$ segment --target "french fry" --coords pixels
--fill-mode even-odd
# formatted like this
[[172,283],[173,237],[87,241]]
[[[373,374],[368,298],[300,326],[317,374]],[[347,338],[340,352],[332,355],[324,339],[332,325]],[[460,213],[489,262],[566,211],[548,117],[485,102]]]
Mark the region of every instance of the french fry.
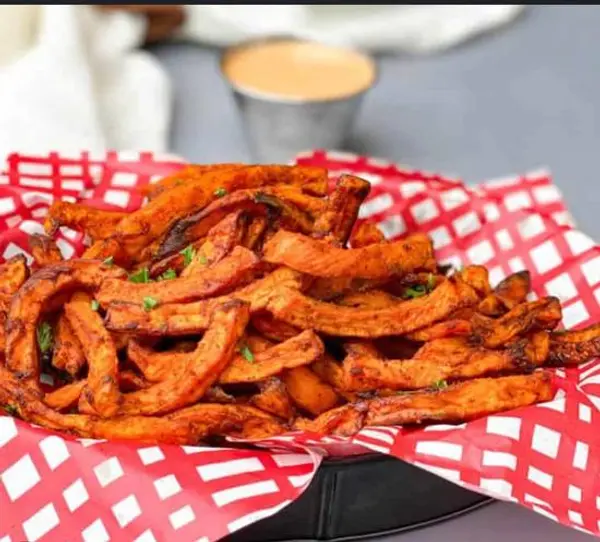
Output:
[[313,372],[309,368],[299,366],[284,372],[281,377],[286,386],[289,395],[294,404],[306,411],[314,415],[320,414],[334,407],[338,404],[340,399],[333,388],[323,381]]
[[260,334],[269,339],[278,342],[282,342],[292,338],[301,333],[301,330],[273,318],[271,314],[265,311],[253,314],[251,318],[252,325]]
[[0,265],[0,352],[4,352],[6,346],[7,326],[7,320],[12,298],[19,289],[25,282],[29,275],[29,271],[25,257],[22,255],[16,255],[9,259],[4,263]]
[[64,313],[59,316],[57,323],[54,340],[54,346],[52,358],[52,365],[57,369],[66,371],[72,376],[76,376],[86,364],[86,358],[76,335]]
[[80,380],[63,386],[45,395],[43,400],[46,405],[54,410],[61,411],[67,410],[76,406],[83,391],[83,390],[87,384],[87,380]]
[[127,213],[119,211],[110,211],[97,209],[78,203],[73,203],[57,200],[50,207],[44,223],[44,228],[48,235],[54,234],[60,226],[65,226],[77,231],[85,233],[94,240],[101,240],[110,237],[122,219],[127,216]]
[[259,383],[260,392],[254,395],[250,398],[249,403],[263,411],[273,415],[284,420],[290,420],[294,415],[294,408],[292,404],[285,385],[279,378],[271,377],[268,379]]
[[56,244],[52,238],[44,235],[34,234],[29,237],[29,246],[35,263],[38,268],[57,263],[63,261],[62,255]]
[[367,404],[364,402],[357,402],[334,408],[323,413],[314,420],[303,418],[297,418],[294,423],[294,429],[312,432],[325,435],[346,436],[352,436],[362,429],[367,412]]
[[350,244],[352,248],[361,248],[369,245],[382,243],[386,241],[385,237],[379,228],[374,224],[370,222],[363,222],[357,225],[356,225],[350,237]]
[[498,284],[494,289],[494,291],[481,301],[478,308],[479,312],[488,316],[499,316],[519,304],[524,302],[531,288],[531,280],[529,271],[523,270],[509,276]]
[[549,357],[549,364],[556,366],[575,366],[586,362],[596,357],[600,356],[600,324],[595,324],[585,329],[579,330],[557,332],[553,332],[550,336]]
[[245,234],[241,244],[245,247],[254,250],[258,247],[268,226],[268,221],[267,217],[259,215],[251,217]]

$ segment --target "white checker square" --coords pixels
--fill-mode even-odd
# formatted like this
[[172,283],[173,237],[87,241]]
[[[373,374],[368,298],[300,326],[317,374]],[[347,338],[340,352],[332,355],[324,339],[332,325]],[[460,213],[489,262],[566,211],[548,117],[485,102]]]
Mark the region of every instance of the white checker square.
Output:
[[110,538],[103,523],[100,519],[97,519],[85,529],[82,531],[82,535],[84,542],[109,542]]
[[600,512],[600,495],[596,497],[596,507]]
[[35,234],[39,234],[44,235],[45,231],[43,226],[37,222],[30,220],[25,220],[19,224],[19,229],[22,231],[31,235]]
[[85,486],[82,480],[78,479],[66,489],[62,493],[68,508],[72,512],[73,512],[89,500],[89,495]]
[[574,523],[581,525],[583,524],[583,520],[582,515],[578,512],[570,510],[569,509],[568,514],[569,520]]
[[63,463],[70,457],[70,454],[64,440],[55,435],[47,437],[41,441],[40,446],[42,452],[51,470],[54,470]]
[[589,423],[591,423],[591,408],[587,405],[579,403],[579,419],[584,422]]
[[582,499],[582,492],[581,488],[578,487],[573,485],[569,485],[568,490],[568,498],[573,501],[576,502],[581,503]]
[[528,480],[546,489],[551,490],[553,483],[553,476],[536,468],[532,466],[529,466],[527,476]]
[[492,222],[496,221],[500,217],[500,213],[498,208],[496,204],[492,203],[486,203],[483,208],[485,217],[488,222]]
[[138,449],[138,454],[141,460],[144,465],[149,465],[155,463],[164,459],[165,457],[160,447],[156,446]]
[[40,539],[60,523],[55,507],[50,503],[42,508],[23,523],[23,530],[27,538],[27,542],[35,542]]
[[360,177],[364,180],[368,181],[371,185],[376,185],[381,183],[382,179],[381,175],[375,174],[373,173],[361,172]]
[[584,276],[591,287],[600,282],[600,255],[580,265],[581,269]]
[[[11,539],[9,535],[3,536],[5,537],[0,538],[0,542],[11,542]],[[1,176],[0,178],[1,180]]]
[[439,216],[439,211],[435,202],[431,199],[428,199],[416,204],[411,207],[411,213],[416,221],[420,224],[424,223],[433,219]]
[[548,457],[553,458],[557,458],[561,438],[560,433],[541,425],[535,424],[532,440],[532,449]]
[[562,261],[554,242],[552,240],[548,240],[532,249],[531,249],[530,254],[534,264],[539,273],[542,274],[560,265]]
[[[48,208],[46,207],[42,207],[34,209],[31,212],[32,217],[37,219],[42,218],[44,218],[48,213]],[[10,218],[6,220],[6,221],[8,225],[9,220],[13,219],[16,217],[12,216]],[[21,218],[19,215],[19,222],[21,222]]]
[[[83,172],[82,171],[82,164],[62,164],[60,168],[61,175],[66,176],[81,176]],[[64,187],[64,181],[63,184]]]
[[495,287],[499,283],[505,278],[506,278],[506,274],[501,266],[497,266],[489,269],[489,281],[491,285]]
[[434,249],[439,249],[445,247],[451,243],[452,239],[448,230],[446,226],[441,226],[434,229],[429,232],[429,235],[433,241]]
[[373,215],[387,210],[393,206],[394,202],[392,196],[388,193],[383,193],[372,198],[362,204],[359,210],[358,217],[362,219],[367,218]]
[[141,510],[138,502],[135,496],[132,494],[115,504],[111,508],[117,521],[121,527],[125,527],[135,519],[141,515]]
[[589,445],[581,441],[577,441],[574,453],[573,460],[573,466],[581,470],[585,470],[587,466],[589,451]]
[[511,483],[505,480],[499,479],[491,479],[481,478],[480,483],[480,487],[485,490],[486,490],[501,499],[506,499],[512,497],[512,491],[513,487]]
[[515,257],[510,259],[508,263],[510,268],[513,273],[526,269],[526,267],[523,261],[520,257]]
[[453,209],[469,201],[469,196],[463,188],[458,187],[446,191],[441,193],[440,198],[440,202],[443,208],[448,211]]
[[459,237],[463,237],[472,233],[480,229],[481,227],[481,223],[475,211],[471,211],[451,221],[456,232]]
[[507,210],[512,212],[520,209],[527,208],[532,206],[532,201],[527,192],[523,191],[519,191],[512,194],[507,195],[504,200],[504,203]]
[[[13,228],[15,227],[23,221],[23,218],[19,215],[12,215],[14,216],[7,217],[5,221],[8,228]],[[46,213],[47,215],[47,209],[46,208],[42,209],[36,209],[35,211],[36,215],[38,211],[43,210],[45,215]],[[38,217],[34,215],[34,217],[36,217],[37,218]]]
[[526,240],[531,239],[545,232],[546,230],[544,222],[540,215],[536,214],[532,214],[517,224],[517,228],[521,237]]
[[406,226],[403,219],[400,215],[393,215],[382,221],[378,223],[378,227],[387,239],[391,239],[400,235],[406,231]]
[[503,416],[490,416],[487,421],[487,426],[486,430],[488,433],[508,437],[518,441],[520,436],[521,420],[518,418]]
[[169,515],[169,520],[173,528],[177,530],[195,520],[195,515],[190,505],[187,505],[174,512]]
[[164,500],[180,492],[182,488],[181,487],[175,475],[171,474],[158,479],[154,481],[154,485],[160,499]]
[[18,432],[15,421],[12,417],[8,416],[0,416],[0,449],[4,446],[14,438],[17,436]]
[[576,296],[578,292],[569,274],[565,272],[559,275],[545,284],[545,288],[548,294],[549,295],[558,297],[562,303],[570,300]]
[[0,479],[5,487],[9,499],[13,502],[23,495],[36,485],[41,479],[41,478],[29,454],[27,454],[14,463],[2,473],[0,473]]
[[564,326],[568,329],[577,325],[585,321],[589,318],[589,314],[583,302],[580,300],[568,306],[562,308],[563,322]]
[[467,251],[467,255],[470,260],[473,264],[480,265],[484,264],[488,262],[493,259],[495,254],[493,248],[491,244],[488,240],[484,240],[470,247]]
[[552,219],[559,225],[574,226],[574,222],[573,219],[568,211],[562,211],[558,212],[552,213]]
[[504,452],[497,452],[495,451],[483,450],[482,463],[484,466],[497,467],[504,467],[515,471],[517,464],[517,460],[516,456],[510,453]]
[[114,190],[110,189],[106,191],[104,197],[104,201],[107,203],[124,208],[126,208],[129,202],[129,196],[128,192],[120,190]]
[[515,246],[509,232],[505,229],[502,229],[495,234],[497,243],[501,249],[506,250],[512,249]]
[[432,456],[445,458],[457,461],[460,461],[462,457],[463,449],[462,445],[448,442],[438,441],[421,441],[416,444],[416,452],[422,454]]
[[84,189],[84,185],[83,181],[79,180],[64,180],[61,184],[63,190],[70,191],[75,191],[80,192]]
[[600,306],[600,288],[597,288],[594,292],[594,296],[596,300],[596,301]]
[[111,180],[111,186],[132,187],[136,185],[138,177],[135,173],[129,172],[116,172],[113,176]]
[[401,194],[404,198],[409,198],[414,195],[425,191],[426,189],[425,183],[418,181],[410,181],[406,182],[402,182],[399,186],[399,190]]
[[105,487],[121,477],[124,473],[120,463],[117,458],[112,457],[106,460],[93,469],[96,476],[101,487]]
[[64,259],[69,259],[75,254],[75,250],[71,244],[65,240],[60,238],[56,240],[56,244],[60,251]]
[[533,194],[535,199],[540,203],[545,204],[554,202],[560,200],[561,196],[556,186],[552,185],[545,186],[541,186],[533,188]]
[[594,241],[587,235],[577,230],[569,230],[564,233],[565,239],[571,250],[574,255],[578,255],[583,253],[593,248],[595,245]]
[[4,197],[0,199],[0,216],[4,216],[10,214],[16,210],[16,206],[12,197]]
[[157,542],[157,541],[152,532],[150,529],[145,530],[140,536],[135,539],[134,542]]
[[6,247],[2,255],[5,260],[10,259],[10,258],[19,254],[23,254],[26,258],[29,265],[34,261],[30,254],[23,250],[17,245],[11,242],[9,242]]

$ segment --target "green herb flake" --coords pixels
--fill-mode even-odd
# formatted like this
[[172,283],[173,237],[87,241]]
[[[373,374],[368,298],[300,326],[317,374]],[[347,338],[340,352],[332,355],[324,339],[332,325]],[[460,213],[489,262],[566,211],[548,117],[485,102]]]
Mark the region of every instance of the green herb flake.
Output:
[[53,342],[53,338],[52,327],[46,322],[42,322],[37,329],[37,340],[39,348],[42,353],[48,352],[52,348]]
[[427,288],[422,285],[414,285],[416,286],[406,288],[403,293],[402,296],[403,299],[411,299],[418,298],[424,296],[427,292]]
[[160,275],[157,280],[160,281],[171,280],[177,278],[177,274],[175,270],[170,268]]
[[143,306],[144,310],[148,312],[155,308],[159,303],[155,298],[149,297],[144,297],[143,300]]
[[90,305],[92,310],[94,311],[98,311],[100,307],[100,305],[98,301],[94,299],[94,300],[91,301]]
[[223,187],[219,187],[214,191],[214,195],[219,198],[221,198],[227,195],[228,193],[228,191]]
[[184,258],[184,264],[186,267],[191,263],[195,256],[196,252],[196,251],[192,245],[188,245],[187,247],[180,252],[180,254],[182,254]]
[[435,382],[433,386],[434,389],[438,390],[442,390],[448,387],[448,382],[447,384],[446,380],[440,380],[436,382]]
[[202,265],[207,265],[208,261],[205,255],[204,254],[200,254],[199,256],[199,260]]
[[147,283],[151,282],[149,271],[148,267],[144,267],[136,272],[129,275],[129,281],[135,283]]
[[103,260],[102,264],[111,267],[114,263],[114,257],[112,256],[110,256]]
[[18,415],[18,410],[15,406],[11,405],[4,405],[3,408],[6,412],[8,414],[13,417]]
[[434,274],[433,273],[429,273],[427,281],[427,289],[428,291],[432,291],[435,287],[436,285],[436,278]]
[[249,363],[254,363],[255,359],[255,357],[251,350],[246,343],[242,345],[241,344],[239,348],[239,352]]

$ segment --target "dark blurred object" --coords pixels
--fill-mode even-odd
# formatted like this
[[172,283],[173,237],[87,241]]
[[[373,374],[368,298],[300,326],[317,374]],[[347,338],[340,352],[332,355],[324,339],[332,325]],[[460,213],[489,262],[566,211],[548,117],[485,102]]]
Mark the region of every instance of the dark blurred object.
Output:
[[146,43],[155,43],[172,37],[177,30],[183,23],[185,16],[183,5],[98,5],[97,7],[107,10],[117,10],[124,11],[145,16],[148,21],[146,36]]

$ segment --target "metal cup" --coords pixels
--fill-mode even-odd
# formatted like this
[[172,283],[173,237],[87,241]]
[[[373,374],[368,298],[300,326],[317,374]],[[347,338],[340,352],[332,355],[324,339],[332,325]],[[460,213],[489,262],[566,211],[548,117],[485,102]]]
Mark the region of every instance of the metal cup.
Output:
[[[350,132],[352,125],[364,96],[373,85],[377,76],[376,71],[374,79],[369,88],[348,96],[324,100],[299,99],[269,95],[237,86],[225,76],[241,114],[243,127],[253,160],[264,163],[281,163],[288,162],[299,152],[317,148],[332,149],[342,149]],[[224,66],[227,56],[240,48],[269,40],[289,40],[294,38],[280,36],[242,42],[226,50],[221,59],[221,70],[224,75]]]

